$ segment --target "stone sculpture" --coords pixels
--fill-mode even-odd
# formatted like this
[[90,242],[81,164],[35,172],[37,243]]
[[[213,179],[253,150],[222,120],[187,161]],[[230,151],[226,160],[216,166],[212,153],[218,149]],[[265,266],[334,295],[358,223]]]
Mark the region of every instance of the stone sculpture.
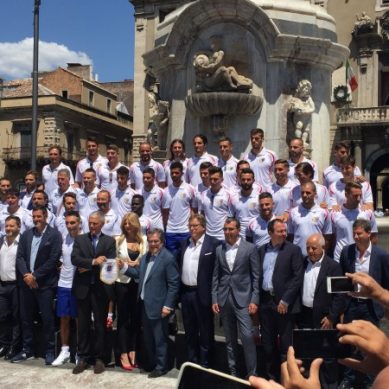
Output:
[[198,91],[227,91],[250,92],[253,85],[253,81],[245,76],[239,74],[233,66],[226,66],[224,62],[225,53],[221,48],[221,38],[218,36],[214,36],[210,38],[210,46],[212,50],[211,54],[202,52],[197,54],[194,56],[193,65],[195,67],[197,78],[197,87]]
[[361,16],[357,15],[356,16],[357,19],[354,25],[354,28],[352,32],[353,35],[357,35],[371,32],[374,28],[374,23],[373,23],[371,18],[365,13],[367,12],[362,12]]
[[294,137],[301,138],[304,143],[305,149],[309,149],[311,116],[315,109],[314,103],[311,97],[311,93],[312,87],[311,82],[307,80],[301,80],[298,84],[294,95],[291,99],[288,108],[288,112],[291,118],[294,135]]

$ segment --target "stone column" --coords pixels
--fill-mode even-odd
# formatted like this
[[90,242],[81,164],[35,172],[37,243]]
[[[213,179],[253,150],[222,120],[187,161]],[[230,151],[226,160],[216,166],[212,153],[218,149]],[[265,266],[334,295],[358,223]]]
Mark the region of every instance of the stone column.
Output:
[[357,166],[360,167],[361,171],[363,171],[363,167],[362,150],[362,140],[358,139],[353,141],[354,147],[354,156],[356,163]]

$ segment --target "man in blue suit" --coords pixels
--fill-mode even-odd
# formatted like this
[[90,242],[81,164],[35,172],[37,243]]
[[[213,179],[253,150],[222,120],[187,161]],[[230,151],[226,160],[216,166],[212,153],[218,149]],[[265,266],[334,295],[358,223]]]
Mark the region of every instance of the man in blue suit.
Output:
[[119,260],[118,263],[122,273],[127,276],[139,279],[138,296],[138,300],[140,300],[142,313],[142,322],[144,330],[144,339],[147,354],[153,368],[147,377],[152,378],[157,378],[167,373],[168,369],[168,317],[174,310],[179,291],[180,281],[177,264],[176,260],[168,250],[163,247],[164,237],[163,231],[159,229],[152,229],[147,235],[149,251],[142,259],[139,266],[135,267],[131,267]]
[[[389,289],[389,255],[377,246],[371,244],[371,225],[369,221],[362,219],[357,219],[353,224],[353,235],[355,243],[343,248],[340,257],[340,263],[343,273],[363,272],[368,274],[383,287]],[[348,323],[354,320],[367,320],[378,326],[380,320],[384,315],[384,309],[379,303],[367,298],[347,297],[346,309],[344,316],[344,323]],[[344,374],[344,379],[339,388],[344,389],[352,388],[356,379],[355,372],[347,367]],[[365,388],[370,388],[373,381],[373,377],[365,375],[363,384]]]
[[23,342],[23,347],[22,351],[12,358],[10,362],[21,362],[34,357],[33,338],[33,330],[34,308],[37,304],[42,317],[44,337],[45,335],[46,356],[45,363],[50,366],[54,359],[55,338],[54,303],[53,305],[58,279],[58,273],[57,268],[61,254],[62,241],[61,234],[47,224],[47,209],[38,205],[32,212],[34,227],[24,232],[21,236],[17,251],[16,262],[20,292],[21,311]]

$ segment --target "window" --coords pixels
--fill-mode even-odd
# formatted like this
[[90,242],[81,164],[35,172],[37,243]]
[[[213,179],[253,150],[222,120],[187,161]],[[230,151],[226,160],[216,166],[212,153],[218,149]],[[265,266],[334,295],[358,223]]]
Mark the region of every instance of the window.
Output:
[[68,99],[68,91],[66,90],[62,90],[62,96],[64,99]]
[[111,110],[112,103],[111,99],[107,99],[107,110],[110,114]]
[[94,105],[94,92],[90,91],[89,92],[89,105],[92,106]]

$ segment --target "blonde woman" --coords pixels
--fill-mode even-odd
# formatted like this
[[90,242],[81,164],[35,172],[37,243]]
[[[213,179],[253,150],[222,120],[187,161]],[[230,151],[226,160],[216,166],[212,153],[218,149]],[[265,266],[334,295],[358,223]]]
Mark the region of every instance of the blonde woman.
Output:
[[[117,302],[117,328],[119,349],[121,354],[120,360],[122,368],[126,370],[131,370],[136,367],[135,351],[139,325],[137,302],[137,294],[138,284],[132,279],[124,275],[120,275],[115,285]],[[147,251],[147,240],[145,236],[142,236],[138,214],[131,212],[124,215],[122,221],[121,226],[122,234],[118,237],[116,242],[117,252],[117,258],[125,262],[130,266],[138,266],[142,257]]]

